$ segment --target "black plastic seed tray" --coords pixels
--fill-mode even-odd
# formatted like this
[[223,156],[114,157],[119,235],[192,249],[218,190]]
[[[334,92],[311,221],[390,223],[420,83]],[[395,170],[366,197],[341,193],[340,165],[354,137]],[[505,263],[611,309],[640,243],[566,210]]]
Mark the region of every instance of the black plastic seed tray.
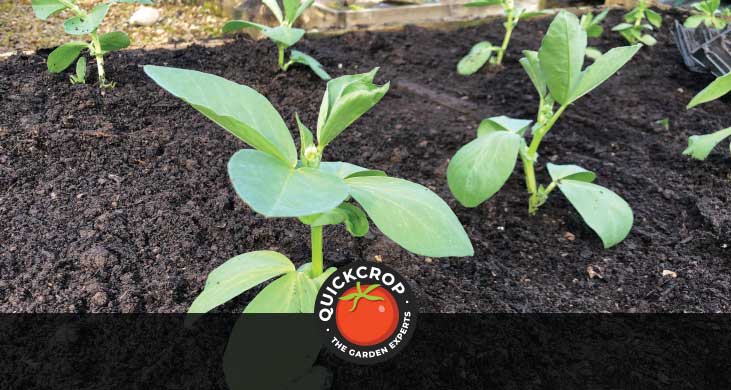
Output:
[[727,26],[724,30],[718,30],[705,26],[703,23],[696,28],[686,28],[681,23],[676,20],[675,23],[674,35],[685,64],[692,71],[702,73],[711,73],[717,77],[725,74],[731,72],[731,33],[731,25]]

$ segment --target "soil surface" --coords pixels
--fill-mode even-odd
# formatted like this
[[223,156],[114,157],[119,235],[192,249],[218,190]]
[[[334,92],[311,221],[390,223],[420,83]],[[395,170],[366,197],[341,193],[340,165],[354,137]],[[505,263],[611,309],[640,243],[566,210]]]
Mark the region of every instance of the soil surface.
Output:
[[[731,161],[726,147],[720,147],[703,163],[681,155],[689,135],[709,133],[731,124],[727,101],[716,101],[686,112],[685,104],[713,78],[688,71],[682,64],[670,33],[673,20],[684,16],[666,12],[656,47],[645,47],[616,76],[569,108],[542,144],[538,179],[547,182],[546,161],[577,164],[597,172],[598,182],[623,196],[635,210],[635,224],[626,241],[608,251],[558,191],[535,217],[529,218],[521,164],[502,191],[473,210],[459,206],[446,187],[446,167],[451,156],[474,137],[480,118],[505,114],[517,118],[535,118],[538,97],[518,62],[521,49],[537,50],[551,18],[520,23],[502,69],[465,77],[456,75],[456,64],[475,42],[486,39],[497,43],[503,34],[500,21],[450,32],[410,27],[401,32],[377,33],[364,32],[301,42],[297,48],[318,58],[334,76],[362,72],[381,66],[378,82],[393,81],[393,88],[379,105],[340,136],[326,152],[327,161],[345,160],[431,187],[453,207],[474,243],[474,258],[426,258],[407,253],[372,227],[371,236],[352,239],[341,226],[326,228],[325,257],[328,265],[340,266],[357,259],[380,260],[402,272],[417,292],[423,312],[600,312],[731,311],[731,210]],[[309,230],[294,219],[264,219],[237,199],[226,175],[226,162],[244,144],[150,81],[140,69],[146,63],[208,71],[253,87],[269,98],[295,133],[294,111],[313,127],[325,85],[305,68],[295,66],[286,75],[276,72],[276,48],[268,41],[255,42],[244,37],[216,48],[196,46],[180,50],[130,50],[108,55],[108,75],[118,86],[101,94],[94,85],[69,85],[67,75],[47,74],[43,55],[15,56],[0,62],[0,95],[3,101],[0,136],[0,312],[156,312],[185,311],[202,288],[207,274],[232,256],[253,250],[274,249],[303,264],[309,256]],[[605,37],[589,43],[603,50],[625,44],[609,27],[620,22],[621,13],[614,11],[607,20]],[[255,290],[218,309],[233,312],[243,309]],[[669,130],[655,122],[668,117]],[[675,272],[677,277],[663,276],[664,269]]]

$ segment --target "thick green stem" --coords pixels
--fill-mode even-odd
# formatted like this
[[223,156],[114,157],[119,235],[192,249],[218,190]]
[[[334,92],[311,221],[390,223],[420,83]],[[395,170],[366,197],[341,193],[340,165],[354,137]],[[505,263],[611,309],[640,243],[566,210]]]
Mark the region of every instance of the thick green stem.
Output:
[[527,189],[530,195],[529,202],[529,212],[532,216],[536,213],[537,209],[544,201],[538,192],[538,188],[535,175],[534,163],[537,158],[537,151],[543,138],[551,129],[560,116],[566,108],[566,105],[562,105],[545,124],[538,129],[534,134],[530,145],[524,156],[521,156],[524,168]]
[[318,276],[323,273],[323,226],[311,226],[311,249],[312,257],[311,255],[312,266],[311,270],[313,278]]
[[92,40],[92,44],[94,51],[94,56],[96,60],[98,75],[99,83],[101,88],[114,87],[113,83],[107,83],[105,75],[103,54],[101,46],[97,32],[93,32],[89,35],[91,35]]
[[514,9],[510,7],[507,11],[506,32],[500,49],[497,54],[496,65],[501,65],[504,55],[507,50],[511,36],[514,26]]
[[285,54],[285,49],[283,45],[277,45],[278,49],[278,64],[279,66],[282,71],[286,71],[288,69],[287,68],[284,62]]

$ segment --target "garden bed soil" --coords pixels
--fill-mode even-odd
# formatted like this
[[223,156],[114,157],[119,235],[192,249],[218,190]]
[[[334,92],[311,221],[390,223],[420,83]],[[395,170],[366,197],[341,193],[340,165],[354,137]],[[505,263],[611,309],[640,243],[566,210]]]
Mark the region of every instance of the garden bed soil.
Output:
[[[380,65],[379,82],[393,81],[392,89],[381,103],[342,134],[326,152],[326,160],[344,160],[420,183],[437,192],[452,206],[474,243],[475,255],[470,258],[426,258],[406,252],[373,228],[368,238],[351,238],[342,227],[326,228],[325,258],[328,265],[340,266],[356,260],[382,261],[401,272],[417,292],[423,312],[623,312],[730,311],[731,245],[731,160],[726,147],[719,147],[704,163],[682,156],[689,135],[708,133],[731,124],[727,103],[719,100],[686,112],[685,104],[713,78],[688,71],[683,65],[669,33],[673,20],[684,16],[666,12],[656,47],[645,47],[616,76],[569,108],[543,143],[538,179],[546,183],[545,162],[577,164],[597,172],[598,182],[623,196],[635,210],[635,224],[626,241],[608,251],[558,192],[534,217],[529,217],[520,162],[504,189],[483,205],[469,210],[458,205],[446,186],[446,167],[451,156],[474,137],[478,121],[489,114],[534,119],[538,96],[518,63],[521,49],[537,49],[551,18],[522,22],[516,30],[503,69],[465,77],[456,75],[455,65],[474,43],[486,39],[497,43],[504,32],[500,21],[450,32],[410,27],[401,32],[361,32],[301,42],[297,48],[316,57],[335,75],[363,72]],[[140,69],[145,63],[203,70],[251,86],[269,98],[293,130],[295,110],[313,127],[325,85],[304,67],[294,67],[286,74],[277,73],[275,47],[267,41],[255,42],[243,37],[220,47],[193,46],[182,50],[130,50],[108,55],[108,75],[118,83],[115,89],[100,93],[94,85],[69,85],[67,75],[47,74],[43,55],[17,55],[0,62],[0,93],[4,98],[0,122],[0,303],[1,312],[156,312],[185,311],[203,286],[207,274],[230,257],[253,250],[279,250],[299,264],[309,259],[309,230],[293,219],[267,219],[252,212],[234,193],[226,174],[227,159],[244,144],[150,81]],[[603,38],[589,43],[603,50],[625,43],[608,29]],[[243,309],[255,290],[218,309],[233,312]],[[622,14],[614,10],[605,26],[617,25]],[[669,130],[655,122],[668,117]],[[678,277],[663,276],[664,269],[675,272]]]

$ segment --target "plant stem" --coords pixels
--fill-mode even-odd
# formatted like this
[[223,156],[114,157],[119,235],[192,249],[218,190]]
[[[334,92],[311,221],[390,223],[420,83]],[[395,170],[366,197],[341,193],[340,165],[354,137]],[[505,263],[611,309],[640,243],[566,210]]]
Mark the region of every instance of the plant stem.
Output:
[[311,273],[313,278],[318,276],[323,273],[323,226],[312,226],[311,229],[311,257],[312,264]]
[[278,50],[278,64],[281,70],[286,72],[287,68],[285,66],[284,59],[285,49],[283,45],[277,44]]
[[68,8],[78,16],[82,17],[86,17],[87,13],[75,4],[73,2],[66,0],[59,0],[57,1],[64,5]]
[[92,39],[92,43],[94,50],[94,55],[96,59],[98,74],[99,84],[100,82],[100,88],[109,88],[113,87],[113,83],[108,83],[106,80],[105,75],[103,53],[101,47],[98,35],[95,31],[90,34]]
[[507,11],[506,32],[500,49],[497,54],[496,65],[501,65],[503,57],[507,49],[511,36],[514,25],[513,18],[514,8],[509,8]]
[[544,201],[539,195],[536,181],[534,163],[537,157],[537,151],[543,138],[551,129],[560,116],[566,108],[566,105],[562,105],[545,124],[534,133],[531,143],[525,155],[520,155],[523,162],[527,189],[530,195],[529,202],[529,214],[534,215],[539,207]]

